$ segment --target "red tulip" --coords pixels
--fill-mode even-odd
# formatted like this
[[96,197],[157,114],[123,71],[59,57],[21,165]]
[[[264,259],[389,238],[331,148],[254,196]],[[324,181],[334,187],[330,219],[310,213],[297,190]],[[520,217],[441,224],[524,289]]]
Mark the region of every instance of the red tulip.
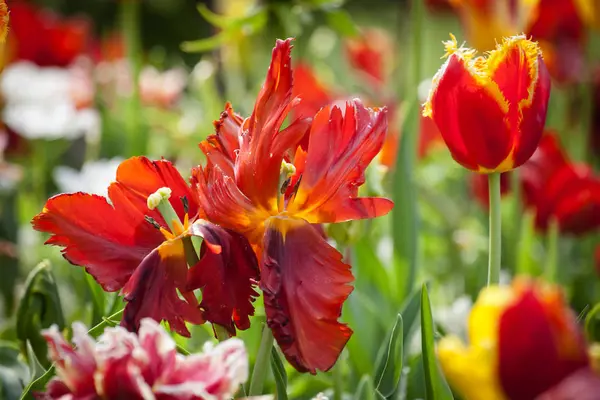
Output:
[[504,40],[487,58],[475,56],[475,50],[458,47],[455,37],[445,43],[448,59],[435,76],[430,94],[424,109],[424,115],[434,119],[454,159],[465,168],[482,173],[505,172],[520,166],[531,157],[541,137],[545,121],[550,89],[550,79],[538,46],[523,36],[517,36]]

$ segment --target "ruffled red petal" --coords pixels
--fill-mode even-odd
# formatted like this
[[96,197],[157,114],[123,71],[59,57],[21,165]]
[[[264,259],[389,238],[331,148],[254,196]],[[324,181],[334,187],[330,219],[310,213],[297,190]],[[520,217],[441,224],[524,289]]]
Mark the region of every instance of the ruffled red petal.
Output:
[[107,291],[117,291],[127,282],[137,266],[146,256],[164,240],[163,235],[144,220],[144,212],[125,199],[120,188],[112,186],[111,195],[112,207],[104,197],[81,193],[59,195],[49,199],[42,212],[32,219],[34,229],[52,234],[45,243],[64,247],[61,254],[72,264],[83,266],[100,284]]
[[316,115],[311,128],[309,146],[299,186],[294,198],[289,200],[287,210],[291,213],[296,213],[311,223],[339,222],[364,218],[372,218],[387,214],[394,205],[390,200],[382,198],[358,198],[358,189],[365,181],[364,173],[367,166],[380,150],[384,142],[387,126],[386,109],[368,109],[358,100],[346,103],[345,110],[335,107],[325,107]]
[[338,322],[344,302],[353,289],[349,284],[354,280],[349,265],[342,262],[342,255],[327,243],[317,231],[310,224],[303,220],[274,217],[269,221],[263,244],[261,289],[263,290],[268,326],[272,329],[274,336],[287,359],[295,368],[302,372],[308,371],[314,374],[318,370],[326,371],[334,365],[340,353],[352,334],[352,330],[346,325]]
[[205,320],[218,324],[228,329],[231,335],[235,335],[236,329],[244,330],[250,327],[249,316],[255,315],[253,303],[258,294],[253,287],[259,279],[258,263],[255,253],[245,237],[237,233],[209,223],[196,223],[191,228],[192,234],[203,237],[204,241],[202,246],[200,262],[188,271],[187,290],[202,289],[202,300],[200,306]]
[[263,210],[259,210],[240,190],[231,176],[225,174],[219,166],[208,164],[206,168],[198,167],[192,171],[192,185],[195,187],[198,201],[209,221],[243,234],[253,243],[259,243],[262,236],[264,219],[270,216]]
[[235,178],[238,186],[241,190],[253,203],[262,207],[267,210],[274,210],[277,206],[276,198],[279,187],[280,166],[285,153],[288,149],[295,148],[306,133],[306,122],[296,120],[291,123],[288,128],[280,131],[282,125],[294,103],[292,99],[291,38],[284,41],[278,40],[272,54],[272,58],[265,82],[259,94],[252,114],[244,123],[242,128],[244,132],[237,161]]
[[585,343],[577,325],[575,317],[565,305],[561,306],[554,301],[544,304],[544,300],[539,298],[539,294],[530,289],[526,289],[519,299],[504,312],[499,321],[499,376],[502,387],[508,398],[515,400],[526,400],[533,399],[559,383],[566,377],[579,369],[587,367],[588,361]]
[[[128,303],[125,309],[121,325],[131,331],[137,331],[142,318],[149,317],[159,321],[167,321],[172,329],[183,336],[189,337],[190,333],[185,325],[185,321],[197,324],[204,322],[195,297],[192,292],[186,291],[187,266],[181,242],[166,242],[150,253],[136,269],[134,273],[121,292]],[[184,298],[179,297],[178,288]],[[181,249],[173,249],[177,246],[181,246]]]

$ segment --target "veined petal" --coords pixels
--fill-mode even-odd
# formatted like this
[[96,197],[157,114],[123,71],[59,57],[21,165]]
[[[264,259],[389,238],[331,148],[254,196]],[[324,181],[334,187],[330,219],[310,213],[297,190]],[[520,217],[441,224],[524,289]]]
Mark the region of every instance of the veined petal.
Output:
[[308,371],[314,374],[318,370],[326,371],[332,367],[352,333],[351,329],[338,321],[344,302],[353,289],[349,284],[354,280],[349,265],[342,262],[342,255],[327,243],[311,225],[304,220],[273,217],[268,221],[263,246],[261,288],[264,294],[267,323],[288,361],[299,371]]
[[[286,150],[295,148],[303,137],[304,133],[303,129],[288,129],[280,130],[283,123],[293,105],[292,94],[291,39],[283,41],[278,40],[273,51],[271,63],[263,86],[259,94],[252,114],[244,123],[242,127],[243,133],[235,171],[236,183],[243,193],[255,204],[267,210],[277,210],[277,204],[276,198],[279,187],[279,179],[281,163]],[[294,125],[296,121],[292,121],[290,127]]]
[[[138,331],[142,317],[149,317],[159,321],[167,321],[172,329],[183,336],[189,337],[190,333],[185,325],[186,321],[197,324],[204,322],[195,297],[192,293],[186,291],[187,266],[182,243],[178,238],[170,241],[166,241],[148,255],[137,268],[127,284],[123,287],[122,294],[128,303],[125,309],[121,325],[132,331]],[[178,288],[183,297],[178,296]]]
[[144,212],[125,198],[119,188],[112,186],[110,192],[113,205],[111,206],[104,197],[80,193],[59,195],[49,199],[42,212],[32,219],[34,229],[52,234],[45,243],[64,247],[61,254],[72,264],[83,266],[100,284],[107,291],[117,291],[127,282],[137,266],[146,256],[164,240],[163,235],[144,220]]
[[500,319],[498,348],[499,354],[499,376],[504,391],[510,399],[519,400],[533,399],[554,386],[579,369],[588,367],[587,351],[583,337],[577,325],[576,318],[565,303],[558,289],[526,286],[517,300],[505,310]]
[[259,280],[258,262],[255,253],[245,237],[233,231],[227,230],[212,224],[198,221],[191,226],[191,234],[203,237],[203,242],[200,262],[188,271],[187,290],[202,289],[202,300],[200,306],[205,320],[218,324],[227,328],[231,335],[235,335],[236,329],[244,330],[250,327],[249,316],[254,315],[253,302],[259,294],[253,288]]
[[365,181],[364,171],[380,150],[384,142],[387,126],[386,109],[368,109],[358,100],[346,103],[345,111],[337,107],[325,107],[315,116],[310,133],[309,146],[299,186],[294,198],[289,200],[287,207],[288,212],[299,216],[312,223],[339,222],[364,218],[371,218],[384,215],[391,210],[393,204],[390,200],[382,198],[357,198],[358,189]]

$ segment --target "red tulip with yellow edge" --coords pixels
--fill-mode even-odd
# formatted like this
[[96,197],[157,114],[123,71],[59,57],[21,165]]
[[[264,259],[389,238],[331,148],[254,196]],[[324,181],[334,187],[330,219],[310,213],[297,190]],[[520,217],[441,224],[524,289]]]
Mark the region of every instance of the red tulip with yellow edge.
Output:
[[447,60],[435,76],[429,97],[424,106],[423,114],[435,121],[454,159],[465,168],[482,173],[503,172],[514,169],[528,160],[536,149],[544,127],[550,91],[550,78],[538,45],[522,36],[516,36],[504,39],[487,57],[476,56],[475,50],[458,46],[456,39],[451,34],[452,40],[445,42]]
[[579,397],[552,397],[553,391],[565,392],[598,387],[600,379],[591,369],[587,346],[575,315],[569,308],[559,287],[540,282],[517,278],[511,286],[492,286],[482,290],[471,312],[468,323],[469,344],[465,345],[458,337],[445,337],[438,344],[438,355],[442,369],[450,384],[467,400],[524,400],[557,398],[566,399]]

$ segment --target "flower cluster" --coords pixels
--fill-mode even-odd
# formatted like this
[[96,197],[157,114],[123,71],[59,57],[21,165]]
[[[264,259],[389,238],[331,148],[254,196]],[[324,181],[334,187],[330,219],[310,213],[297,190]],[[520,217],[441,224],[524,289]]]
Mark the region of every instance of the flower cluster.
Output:
[[141,321],[137,336],[121,327],[107,328],[97,341],[90,337],[85,327],[79,323],[73,323],[73,346],[66,341],[55,326],[42,333],[49,345],[50,357],[55,364],[57,376],[50,381],[44,393],[37,393],[35,397],[41,400],[64,399],[92,399],[101,398],[112,399],[201,400],[228,400],[248,378],[248,358],[242,341],[234,337],[215,346],[207,342],[202,353],[185,356],[177,353],[175,342],[156,321],[148,318]]
[[[393,203],[388,199],[358,197],[358,189],[365,181],[365,169],[381,149],[387,129],[387,109],[367,108],[358,100],[347,101],[343,106],[327,106],[310,116],[294,113],[301,100],[292,95],[291,40],[277,41],[267,76],[250,117],[242,118],[228,105],[215,125],[216,133],[199,144],[207,159],[207,164],[193,169],[190,185],[186,182],[172,164],[166,160],[152,161],[144,157],[129,158],[119,165],[115,182],[108,187],[108,198],[84,193],[62,194],[49,199],[42,212],[33,219],[34,229],[52,234],[47,243],[63,247],[63,256],[72,263],[83,267],[108,291],[120,291],[126,301],[122,326],[137,331],[144,316],[167,321],[172,329],[183,335],[190,336],[185,322],[198,324],[208,321],[225,328],[231,334],[249,327],[257,285],[263,290],[267,322],[286,358],[300,371],[328,370],[335,362],[352,333],[352,329],[338,321],[344,302],[352,290],[353,275],[341,255],[323,236],[318,224],[341,222],[384,215],[392,209]],[[198,288],[203,292],[199,304],[195,292]]]

